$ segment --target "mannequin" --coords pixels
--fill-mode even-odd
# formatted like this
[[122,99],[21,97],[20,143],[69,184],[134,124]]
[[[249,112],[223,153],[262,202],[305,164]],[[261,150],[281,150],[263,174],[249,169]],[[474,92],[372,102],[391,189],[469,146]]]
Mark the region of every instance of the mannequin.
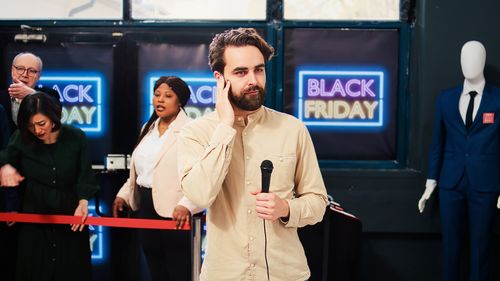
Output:
[[[477,41],[469,41],[462,46],[461,59],[461,65],[464,78],[464,88],[473,88],[485,83],[484,72],[483,74],[486,58],[486,51],[483,45]],[[437,185],[437,181],[433,179],[427,179],[425,186],[425,190],[418,203],[418,208],[421,214],[424,210],[426,202],[429,199]],[[500,195],[497,200],[497,208],[500,209]]]
[[[497,125],[500,121],[500,89],[486,83],[483,73],[486,59],[485,47],[479,41],[469,41],[464,44],[461,51],[461,65],[464,78],[463,86],[457,87],[443,91],[436,99],[436,109],[432,143],[429,154],[429,173],[425,186],[425,190],[418,203],[420,213],[424,212],[425,204],[438,185],[440,192],[440,208],[443,249],[443,280],[458,280],[460,248],[465,227],[465,217],[469,219],[469,228],[471,249],[470,266],[470,280],[488,280],[490,235],[495,208],[500,208],[500,139]],[[467,118],[473,122],[466,122]]]

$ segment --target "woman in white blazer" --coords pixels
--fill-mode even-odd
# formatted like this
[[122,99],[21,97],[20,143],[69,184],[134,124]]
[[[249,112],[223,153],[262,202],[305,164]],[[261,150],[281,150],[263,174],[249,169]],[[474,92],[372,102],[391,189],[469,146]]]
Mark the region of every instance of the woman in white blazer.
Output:
[[[176,221],[178,229],[189,222],[191,215],[202,211],[184,196],[181,190],[177,170],[177,136],[181,128],[191,120],[186,114],[183,109],[189,99],[190,93],[189,87],[182,79],[172,76],[162,76],[155,83],[153,100],[154,110],[148,122],[144,125],[135,148],[132,154],[129,178],[119,191],[113,203],[113,215],[117,218],[118,212],[129,206],[135,213],[135,217],[149,219],[172,219]],[[182,231],[142,230],[138,230],[139,238],[150,272],[153,281],[159,280],[180,281],[191,280],[191,256],[189,235]]]

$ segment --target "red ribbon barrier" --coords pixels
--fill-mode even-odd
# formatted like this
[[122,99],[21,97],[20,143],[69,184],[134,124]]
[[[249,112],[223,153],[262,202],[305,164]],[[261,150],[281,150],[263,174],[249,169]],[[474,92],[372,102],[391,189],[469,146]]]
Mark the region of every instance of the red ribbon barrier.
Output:
[[[112,227],[132,228],[155,229],[177,230],[175,221],[171,220],[144,219],[122,218],[93,217],[89,216],[83,224],[96,226],[96,225]],[[12,222],[29,223],[61,224],[81,224],[82,216],[55,215],[33,214],[8,212],[4,213],[0,212],[0,221]],[[190,230],[190,225],[185,223],[181,230]]]

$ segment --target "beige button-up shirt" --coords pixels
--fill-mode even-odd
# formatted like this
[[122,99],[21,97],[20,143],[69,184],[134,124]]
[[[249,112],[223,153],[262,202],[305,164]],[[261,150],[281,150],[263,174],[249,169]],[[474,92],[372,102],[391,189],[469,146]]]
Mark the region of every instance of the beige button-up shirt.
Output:
[[310,136],[304,125],[294,117],[261,106],[258,111],[248,116],[248,124],[241,118],[236,118],[233,128],[219,122],[217,113],[213,112],[188,124],[181,132],[179,139],[178,154],[181,184],[184,194],[194,203],[201,207],[207,207],[207,229],[205,259],[202,267],[201,281],[267,280],[264,246],[263,220],[257,217],[255,210],[255,196],[250,193],[261,189],[261,176],[260,165],[263,160],[272,160],[274,167],[271,177],[270,191],[287,200],[290,208],[289,220],[285,223],[279,220],[266,222],[267,236],[267,256],[271,281],[289,281],[308,280],[310,273],[304,251],[297,234],[297,228],[322,221],[327,203],[326,191]]

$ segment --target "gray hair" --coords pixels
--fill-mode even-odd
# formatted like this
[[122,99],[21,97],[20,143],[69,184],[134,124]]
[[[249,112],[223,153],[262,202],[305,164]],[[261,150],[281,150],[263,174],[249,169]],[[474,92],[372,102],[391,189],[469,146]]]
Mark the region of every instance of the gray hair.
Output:
[[32,56],[36,59],[39,65],[39,71],[41,72],[43,68],[43,64],[42,59],[38,56],[30,52],[22,52],[18,54],[13,58],[12,64],[20,57],[25,55]]

